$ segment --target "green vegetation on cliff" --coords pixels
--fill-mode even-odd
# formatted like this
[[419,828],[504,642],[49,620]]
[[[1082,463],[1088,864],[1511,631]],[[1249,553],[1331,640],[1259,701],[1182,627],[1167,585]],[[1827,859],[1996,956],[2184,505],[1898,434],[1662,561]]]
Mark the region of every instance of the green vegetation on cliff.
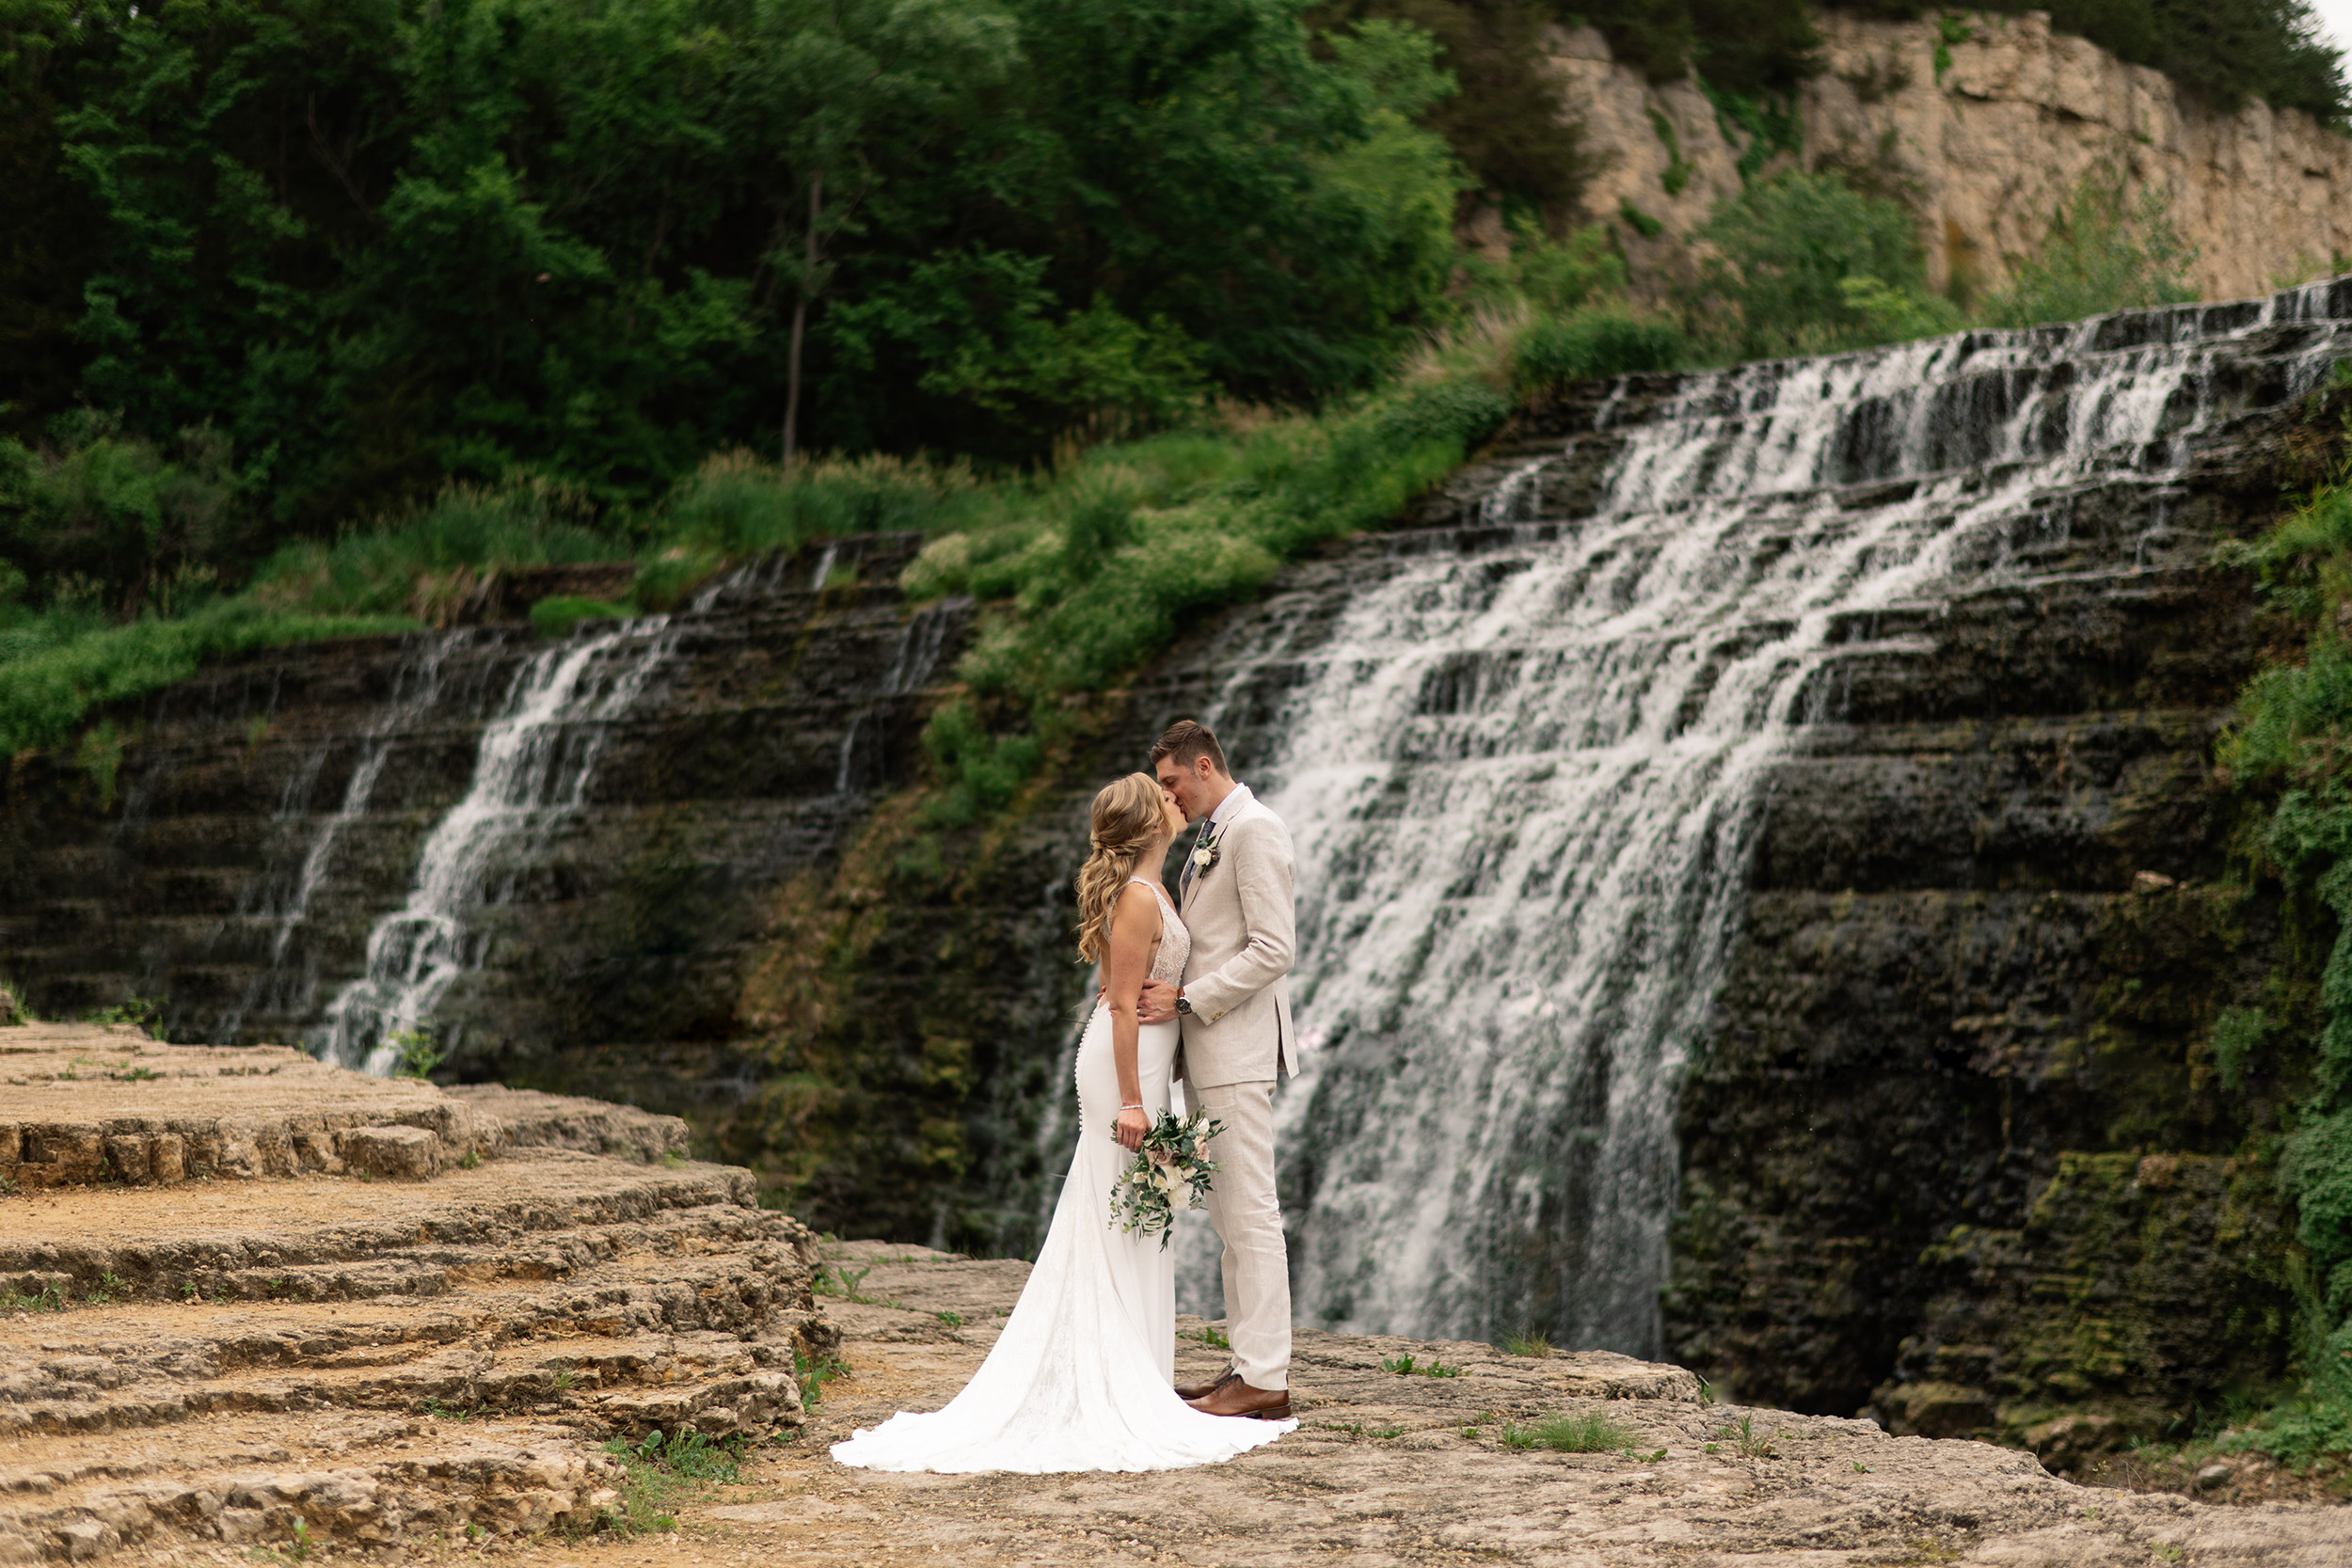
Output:
[[[2293,1208],[2301,1310],[2301,1395],[2259,1423],[2250,1440],[2286,1460],[2352,1459],[2352,644],[2347,643],[2346,610],[2352,604],[2352,467],[2343,467],[2259,541],[2224,547],[2224,560],[2258,572],[2282,647],[2282,659],[2249,684],[2239,722],[2223,741],[2219,755],[2247,810],[2240,843],[2252,866],[2282,888],[2290,927],[2263,1006],[2231,1009],[2213,1029],[2217,1069],[2236,1099],[2269,1084],[2284,1101],[2274,1124],[2278,1195]],[[2316,435],[2340,453],[2352,432],[2352,378],[2340,372]]]

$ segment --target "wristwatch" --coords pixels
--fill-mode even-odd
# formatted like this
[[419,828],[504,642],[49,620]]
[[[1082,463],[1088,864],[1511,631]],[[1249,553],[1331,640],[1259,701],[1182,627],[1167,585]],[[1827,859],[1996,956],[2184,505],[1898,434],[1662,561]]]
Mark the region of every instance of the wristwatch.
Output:
[[1177,1013],[1188,1015],[1192,1013],[1193,1009],[1188,1000],[1180,993],[1173,1004],[1174,1009]]

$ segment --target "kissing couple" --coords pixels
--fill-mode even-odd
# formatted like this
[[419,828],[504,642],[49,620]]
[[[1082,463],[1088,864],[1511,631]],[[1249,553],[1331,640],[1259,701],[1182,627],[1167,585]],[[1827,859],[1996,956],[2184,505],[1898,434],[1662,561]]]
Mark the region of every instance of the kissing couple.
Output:
[[[930,1414],[902,1412],[831,1449],[841,1464],[884,1471],[1158,1471],[1223,1461],[1294,1430],[1288,1390],[1291,1324],[1286,1254],[1276,1191],[1271,1103],[1278,1074],[1293,1069],[1287,979],[1295,955],[1294,852],[1283,822],[1232,776],[1217,739],[1203,724],[1180,720],[1152,747],[1153,774],[1133,773],[1104,787],[1092,800],[1089,856],[1077,877],[1080,958],[1101,964],[1102,991],[1077,1053],[1078,1139],[1048,1234],[1017,1304],[977,1373],[949,1405]],[[1113,1191],[1168,1101],[1174,1078],[1183,1079],[1187,1110],[1223,1124],[1204,1151],[1217,1163],[1206,1207],[1220,1241],[1232,1366],[1210,1384],[1173,1388],[1174,1258],[1158,1240],[1112,1227]],[[1199,824],[1183,863],[1179,905],[1171,905],[1159,877],[1166,855],[1189,822]]]

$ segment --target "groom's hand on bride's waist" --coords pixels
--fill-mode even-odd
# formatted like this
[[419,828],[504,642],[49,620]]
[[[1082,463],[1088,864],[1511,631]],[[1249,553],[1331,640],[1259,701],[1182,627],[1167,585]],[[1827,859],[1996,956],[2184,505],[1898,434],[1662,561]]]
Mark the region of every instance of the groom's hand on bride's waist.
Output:
[[1176,1004],[1183,988],[1154,979],[1147,979],[1142,987],[1137,1006],[1137,1016],[1140,1022],[1149,1024],[1170,1022],[1178,1016]]

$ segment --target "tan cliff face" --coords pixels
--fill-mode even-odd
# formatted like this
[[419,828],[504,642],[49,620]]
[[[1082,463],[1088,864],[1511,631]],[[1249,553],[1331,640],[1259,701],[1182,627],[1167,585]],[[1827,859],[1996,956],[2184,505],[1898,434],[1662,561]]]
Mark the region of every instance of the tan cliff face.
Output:
[[[1868,22],[1831,12],[1820,16],[1825,69],[1801,93],[1802,165],[1843,170],[1858,183],[1904,199],[1918,214],[1932,285],[1989,286],[2006,279],[2009,259],[2034,248],[2078,180],[2103,167],[2120,171],[2132,199],[2153,188],[2168,199],[2175,227],[2197,252],[2189,275],[2203,299],[2243,298],[2290,280],[2339,270],[2352,252],[2352,142],[2299,111],[2275,111],[2256,100],[2225,116],[2189,100],[2160,71],[2127,64],[2082,39],[2052,33],[2045,14],[1970,19],[1971,39],[1947,46],[1940,72],[1935,24]],[[1748,135],[1725,124],[1692,81],[1650,85],[1635,69],[1615,62],[1597,31],[1555,33],[1551,64],[1566,80],[1597,166],[1583,198],[1587,215],[1615,229],[1638,277],[1670,278],[1689,264],[1686,241],[1722,198],[1738,192]],[[1653,238],[1628,208],[1662,228]]]

